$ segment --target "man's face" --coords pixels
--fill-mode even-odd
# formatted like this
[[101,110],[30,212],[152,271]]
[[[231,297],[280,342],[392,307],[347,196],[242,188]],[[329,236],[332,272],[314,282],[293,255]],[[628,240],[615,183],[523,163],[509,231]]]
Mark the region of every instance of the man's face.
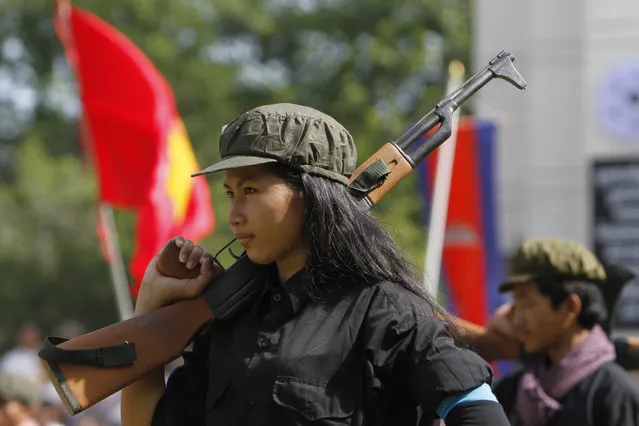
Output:
[[513,289],[514,311],[514,326],[524,345],[525,350],[529,353],[545,352],[561,342],[569,326],[569,320],[565,302],[556,308],[552,307],[550,299],[541,294],[534,283],[517,284]]
[[38,326],[32,323],[27,323],[22,325],[18,332],[19,347],[20,346],[24,348],[38,350],[41,344],[41,334],[40,330]]
[[22,421],[29,424],[28,420],[32,419],[32,414],[30,408],[22,402],[16,399],[11,399],[4,402],[0,408],[0,426],[8,426],[21,424]]

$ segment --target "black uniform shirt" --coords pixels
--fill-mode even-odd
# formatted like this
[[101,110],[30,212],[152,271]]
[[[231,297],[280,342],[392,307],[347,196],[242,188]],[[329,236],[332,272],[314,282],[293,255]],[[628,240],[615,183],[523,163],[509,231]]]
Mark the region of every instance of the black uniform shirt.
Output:
[[308,300],[303,290],[303,274],[302,270],[281,287],[275,275],[268,278],[262,298],[251,310],[232,323],[215,323],[195,340],[192,353],[184,353],[185,364],[173,372],[154,414],[153,425],[304,425],[308,424],[395,425],[432,424],[436,409],[443,398],[492,382],[492,371],[489,365],[473,352],[456,347],[443,322],[436,318],[426,302],[405,288],[385,282],[374,286],[345,286],[321,303]]

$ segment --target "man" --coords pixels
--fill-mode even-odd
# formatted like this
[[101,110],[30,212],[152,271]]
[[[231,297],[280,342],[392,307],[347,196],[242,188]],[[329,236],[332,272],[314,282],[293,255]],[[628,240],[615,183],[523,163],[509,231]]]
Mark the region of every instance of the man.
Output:
[[513,326],[527,353],[532,354],[521,370],[501,380],[495,387],[495,392],[513,425],[531,426],[576,424],[583,425],[639,425],[639,387],[629,375],[615,363],[615,348],[600,325],[607,320],[607,311],[601,288],[606,282],[606,271],[597,258],[583,246],[567,240],[549,238],[529,240],[520,246],[511,262],[511,275],[500,287],[500,292],[512,291],[514,304],[513,315]]
[[42,368],[37,353],[40,347],[42,339],[41,331],[38,325],[34,322],[29,321],[21,325],[17,332],[17,346],[3,354],[0,358],[0,371],[12,373],[26,376],[34,380],[39,380],[42,376]]
[[27,376],[2,371],[0,374],[0,426],[39,426],[34,411],[34,407],[37,401],[40,387],[38,383]]

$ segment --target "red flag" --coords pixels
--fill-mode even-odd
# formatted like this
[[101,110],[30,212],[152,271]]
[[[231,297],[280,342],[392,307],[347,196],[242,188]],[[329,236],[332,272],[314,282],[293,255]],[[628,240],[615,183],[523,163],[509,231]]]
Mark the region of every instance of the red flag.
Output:
[[[467,116],[460,119],[450,190],[450,197],[447,215],[446,236],[442,256],[442,272],[447,284],[444,289],[448,299],[449,308],[462,318],[481,325],[485,324],[491,312],[504,301],[496,289],[503,278],[503,260],[498,245],[498,224],[496,215],[494,159],[496,140],[494,123]],[[438,151],[434,151],[418,169],[422,180],[422,188],[426,194],[426,202],[429,204],[437,166]]]
[[68,1],[56,0],[55,26],[77,78],[87,131],[84,143],[93,158],[98,176],[100,201],[117,207],[132,209],[138,212],[135,251],[131,264],[131,273],[137,282],[132,291],[134,296],[147,263],[171,237],[177,234],[196,240],[213,231],[214,219],[208,186],[204,178],[190,178],[190,174],[199,170],[187,135],[178,113],[172,89],[166,81],[141,50],[115,28],[91,13],[70,5]]

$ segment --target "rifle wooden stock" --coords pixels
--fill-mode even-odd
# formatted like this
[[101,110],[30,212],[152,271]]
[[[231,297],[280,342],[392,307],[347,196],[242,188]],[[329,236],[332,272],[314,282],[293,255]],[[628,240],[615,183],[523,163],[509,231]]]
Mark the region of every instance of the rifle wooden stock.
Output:
[[[178,302],[143,315],[137,316],[64,342],[55,347],[70,350],[105,347],[134,341],[135,346],[136,362],[125,366],[102,368],[94,366],[52,362],[41,359],[44,369],[69,413],[76,414],[99,402],[158,368],[162,367],[179,357],[184,349],[203,326],[214,320],[214,315],[203,296]],[[180,278],[194,278],[200,269],[190,270],[178,261],[179,249],[175,244],[168,244],[158,261],[158,269],[165,275]]]
[[120,344],[124,342],[135,342],[135,349],[138,362],[126,366],[103,368],[93,366],[47,362],[42,360],[43,366],[69,413],[75,415],[139,379],[147,374],[179,357],[184,349],[203,326],[214,319],[213,314],[203,297],[193,299],[181,301],[140,316],[133,317],[129,319],[61,343],[58,348],[68,350],[94,348]]

